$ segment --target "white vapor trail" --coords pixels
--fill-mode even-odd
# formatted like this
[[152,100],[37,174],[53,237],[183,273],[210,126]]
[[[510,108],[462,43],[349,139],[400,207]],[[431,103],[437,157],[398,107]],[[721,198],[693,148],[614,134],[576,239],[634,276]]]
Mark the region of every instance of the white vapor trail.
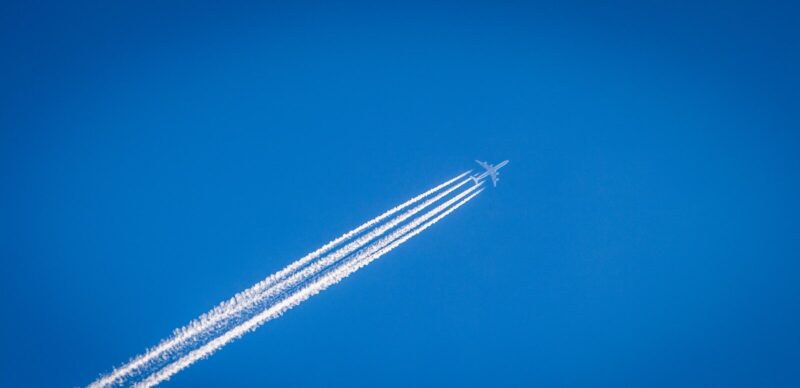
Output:
[[[469,174],[471,169],[391,209],[333,240],[244,291],[239,293],[183,327],[175,330],[172,336],[108,374],[91,383],[88,387],[104,387],[120,383],[166,360],[185,347],[194,343],[199,335],[211,330],[224,328],[224,323],[236,314],[267,298],[274,296],[289,287],[300,283],[325,266],[316,262],[298,273],[298,271],[333,248],[352,238],[408,207],[438,192]],[[329,264],[344,257],[386,231],[407,219],[464,184],[464,181],[400,216],[360,237],[354,242],[323,258]],[[293,282],[285,284],[289,280]]]
[[231,315],[241,311],[254,304],[280,294],[288,289],[302,283],[322,270],[328,268],[335,263],[368,243],[372,240],[405,221],[462,186],[471,181],[467,179],[427,200],[421,204],[415,207],[370,231],[344,247],[316,261],[260,294],[253,297],[248,305],[234,306],[239,308],[231,311]]
[[359,269],[384,255],[414,236],[420,233],[452,212],[482,192],[483,188],[469,195],[480,186],[476,185],[471,187],[452,199],[419,217],[401,229],[403,233],[393,233],[394,239],[381,244],[389,236],[374,245],[381,245],[360,257],[352,258],[297,290],[278,302],[246,321],[224,333],[206,344],[190,352],[183,357],[149,376],[134,386],[139,387],[151,387],[168,379],[183,369],[200,360],[209,356],[227,344],[247,333],[256,329],[265,323],[277,317],[306,300],[340,281]]

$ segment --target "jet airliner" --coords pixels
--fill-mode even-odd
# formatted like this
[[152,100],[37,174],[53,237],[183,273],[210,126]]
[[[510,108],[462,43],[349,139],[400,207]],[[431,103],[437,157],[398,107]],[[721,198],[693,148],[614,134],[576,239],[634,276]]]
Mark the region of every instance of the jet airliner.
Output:
[[499,169],[506,165],[510,161],[506,160],[499,163],[495,166],[483,161],[476,160],[477,163],[486,170],[486,171],[479,175],[473,176],[471,177],[476,184],[487,177],[487,176],[491,178],[494,187],[496,187],[497,183],[499,180]]

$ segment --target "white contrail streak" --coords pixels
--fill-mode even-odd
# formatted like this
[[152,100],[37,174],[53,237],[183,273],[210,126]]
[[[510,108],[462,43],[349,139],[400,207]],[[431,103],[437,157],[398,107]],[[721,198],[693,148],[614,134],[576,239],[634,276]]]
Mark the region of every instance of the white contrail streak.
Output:
[[[347,245],[315,261],[288,277],[259,293],[240,299],[235,303],[228,305],[226,310],[221,311],[214,321],[216,328],[224,328],[225,321],[232,318],[256,304],[275,296],[294,286],[303,282],[320,271],[328,267],[366,244],[370,241],[413,216],[469,182],[470,180],[466,179],[429,199],[417,206],[366,233]],[[202,333],[201,328],[192,328],[188,335],[195,336]],[[211,328],[209,323],[204,329]]]
[[[241,311],[254,304],[280,294],[288,289],[302,283],[320,271],[326,269],[351,253],[362,247],[372,240],[405,221],[472,180],[467,179],[427,200],[421,204],[415,207],[370,231],[344,247],[316,261],[270,288],[252,298],[249,303],[240,305],[230,313],[231,315]],[[474,187],[467,191],[475,190]]]
[[[423,231],[449,214],[479,194],[484,189],[481,189],[451,207],[429,221],[360,260],[354,261],[349,261],[316,279],[269,308],[211,341],[199,348],[194,350],[182,358],[151,375],[141,382],[134,386],[139,387],[150,387],[166,380],[178,372],[197,361],[209,356],[228,343],[257,328],[268,321],[278,317],[290,309],[298,305],[312,296],[317,294],[392,250],[407,240]],[[440,212],[452,204],[452,200],[426,213],[418,218],[430,217]],[[479,186],[474,186],[461,194],[467,194]]]
[[[338,245],[350,239],[400,211],[441,190],[469,174],[471,170],[459,175],[391,209],[333,240],[244,291],[237,294],[182,328],[177,329],[171,337],[162,341],[156,346],[92,383],[88,387],[102,387],[119,383],[141,371],[151,366],[154,362],[163,361],[168,354],[180,348],[200,333],[217,326],[232,315],[257,302],[263,291],[285,280],[300,269]],[[360,240],[362,245],[370,240]],[[353,250],[359,248],[353,244]]]

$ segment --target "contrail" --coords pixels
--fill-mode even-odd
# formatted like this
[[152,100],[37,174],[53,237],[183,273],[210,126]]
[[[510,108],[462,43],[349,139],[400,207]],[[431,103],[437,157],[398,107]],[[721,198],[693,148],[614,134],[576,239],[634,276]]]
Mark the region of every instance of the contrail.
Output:
[[[441,212],[449,206],[475,191],[483,186],[482,182],[477,185],[470,187],[452,198],[393,232],[386,236],[365,247],[346,259],[347,263],[357,262],[369,256],[405,235],[418,226],[432,217]],[[333,264],[320,269],[319,271],[328,270],[337,266]],[[288,288],[281,284],[280,288]],[[308,280],[311,276],[305,279]]]
[[[173,336],[162,341],[156,346],[92,383],[89,387],[103,387],[119,383],[153,366],[154,363],[163,362],[173,353],[189,343],[193,343],[192,339],[207,330],[221,327],[222,322],[257,302],[275,294],[264,296],[263,292],[285,281],[300,269],[338,245],[381,222],[389,217],[450,185],[470,173],[471,169],[391,209],[333,240],[244,291],[237,294],[186,326],[175,330]],[[340,253],[336,259],[343,257],[392,227],[412,216],[435,201],[430,200],[397,218],[405,217],[378,233],[370,232],[368,238],[358,238],[359,244],[352,243],[336,252]],[[448,189],[448,194],[466,182],[461,182],[455,187]],[[436,196],[437,200],[447,194],[440,194]]]
[[[274,285],[260,294],[253,297],[248,305],[254,304],[279,294],[284,291],[303,282],[315,274],[324,269],[329,267],[366,244],[370,241],[405,221],[462,186],[471,181],[467,179],[427,200],[419,205],[372,230],[344,247],[328,255],[309,265],[302,270],[295,273],[281,282]],[[240,311],[247,306],[241,305],[233,311]]]
[[[244,315],[255,309],[258,303],[268,301],[277,296],[284,294],[289,290],[303,283],[321,271],[328,269],[340,260],[368,243],[372,240],[405,221],[462,186],[470,182],[469,178],[445,190],[408,211],[375,228],[344,247],[310,264],[306,267],[296,272],[289,277],[247,300],[243,300],[237,304],[233,305],[225,314],[217,317],[214,327],[208,327],[206,331],[196,330],[184,343],[174,346],[179,349],[196,345],[203,342],[207,338],[215,337],[214,331],[228,330],[229,322]],[[385,242],[392,240],[398,236],[397,231],[390,236],[380,240]],[[465,195],[461,194],[459,198]]]
[[[478,188],[477,185],[466,190],[457,197],[419,217],[414,223],[423,218],[428,219],[441,212],[438,216],[413,229],[391,242],[359,260],[350,260],[321,276],[290,295],[247,321],[235,327],[199,348],[192,351],[187,355],[153,374],[134,386],[139,387],[150,387],[164,381],[199,360],[209,356],[228,343],[257,328],[268,321],[278,317],[285,312],[343,279],[382,256],[443,218],[482,192],[482,188],[463,199],[461,198]],[[448,209],[450,205],[458,199],[462,200]]]
[[[213,323],[224,328],[224,322],[235,317],[239,313],[246,310],[255,304],[261,302],[281,293],[287,289],[301,283],[321,270],[328,267],[366,244],[370,241],[413,216],[469,182],[469,178],[445,190],[404,213],[375,228],[343,247],[315,261],[298,271],[258,293],[251,295],[247,298],[237,299],[235,303],[230,304],[216,316]],[[199,328],[193,328],[188,334],[192,336],[203,333]],[[206,325],[206,330],[211,325]]]

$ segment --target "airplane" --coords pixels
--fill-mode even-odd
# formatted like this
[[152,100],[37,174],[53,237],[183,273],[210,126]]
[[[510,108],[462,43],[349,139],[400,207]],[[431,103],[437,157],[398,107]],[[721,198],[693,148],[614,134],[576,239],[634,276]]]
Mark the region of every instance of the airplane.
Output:
[[491,178],[494,187],[496,187],[497,183],[499,180],[499,169],[506,165],[510,160],[505,160],[499,163],[495,166],[483,161],[476,160],[477,163],[486,170],[486,171],[479,175],[475,176],[471,176],[472,180],[477,184],[483,179],[487,177],[487,176]]

